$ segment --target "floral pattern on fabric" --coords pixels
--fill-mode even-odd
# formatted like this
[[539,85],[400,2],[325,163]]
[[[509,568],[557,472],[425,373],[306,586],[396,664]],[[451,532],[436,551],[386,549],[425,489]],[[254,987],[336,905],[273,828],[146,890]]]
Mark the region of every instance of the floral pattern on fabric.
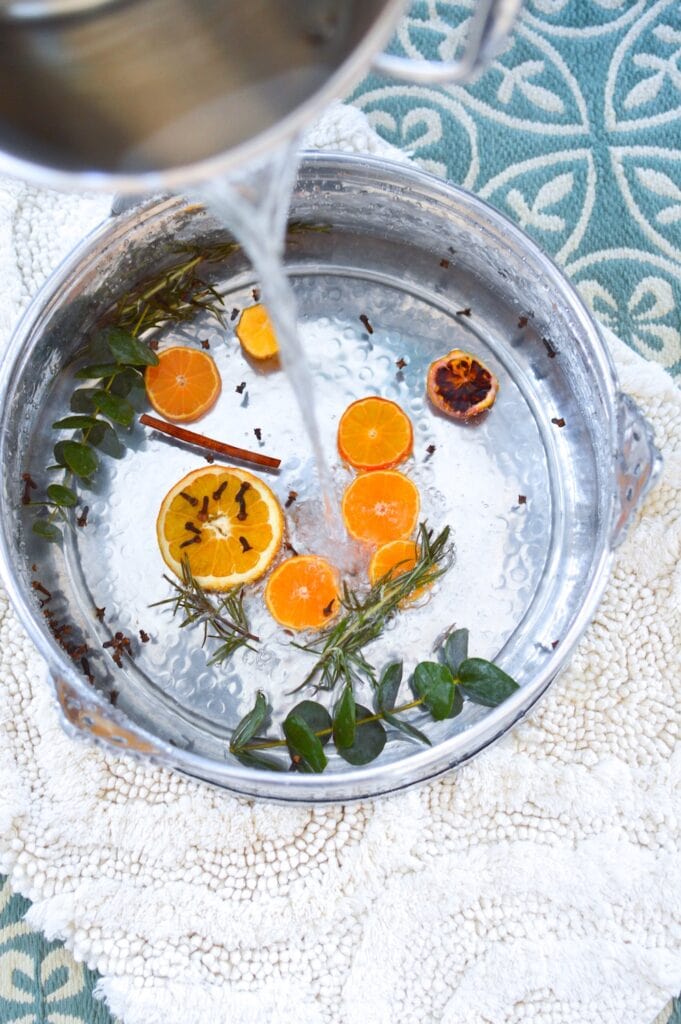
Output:
[[[512,218],[563,266],[593,310],[643,356],[659,362],[672,373],[681,375],[681,6],[674,0],[529,0],[514,34],[497,60],[470,85],[443,87],[410,86],[372,75],[363,81],[352,97],[382,137],[408,152],[424,168],[470,188]],[[472,10],[472,0],[417,0],[399,27],[391,52],[416,58],[450,59],[456,52]]]

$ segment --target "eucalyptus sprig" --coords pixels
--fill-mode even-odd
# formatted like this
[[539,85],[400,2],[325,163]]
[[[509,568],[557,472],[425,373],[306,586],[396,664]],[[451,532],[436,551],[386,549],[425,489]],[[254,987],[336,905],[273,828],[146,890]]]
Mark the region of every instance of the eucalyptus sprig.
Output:
[[376,684],[374,670],[364,657],[363,648],[382,633],[388,623],[403,604],[419,590],[430,586],[447,571],[453,560],[453,546],[450,542],[450,527],[445,527],[435,538],[426,523],[421,523],[418,531],[416,564],[412,568],[394,577],[390,571],[375,583],[365,595],[361,595],[344,583],[340,600],[345,613],[307,644],[293,644],[303,651],[316,656],[315,664],[294,692],[314,683],[317,689],[332,690],[341,680],[350,686],[355,681],[368,680]]
[[174,616],[182,612],[181,628],[197,624],[203,625],[203,647],[208,639],[219,641],[219,645],[207,664],[225,663],[240,647],[255,650],[253,646],[260,638],[251,632],[244,604],[242,588],[236,588],[216,600],[210,597],[192,574],[188,559],[184,558],[182,564],[182,578],[181,582],[164,575],[164,579],[170,584],[174,591],[172,596],[153,603],[151,607],[171,605]]
[[[439,661],[422,662],[417,665],[410,680],[413,699],[397,703],[403,675],[402,662],[392,663],[385,668],[375,690],[373,712],[355,701],[351,685],[347,682],[331,713],[320,703],[308,700],[301,702],[288,713],[282,725],[283,737],[258,736],[270,712],[266,696],[259,690],[253,707],[235,728],[229,748],[231,754],[245,766],[275,771],[294,770],[309,773],[322,773],[329,764],[325,748],[331,741],[341,759],[355,766],[368,764],[380,755],[388,739],[387,726],[421,743],[431,745],[430,739],[402,716],[416,709],[428,712],[432,720],[440,721],[458,716],[464,708],[464,700],[494,708],[505,700],[518,688],[517,683],[496,665],[483,659],[468,657],[468,629],[459,629],[452,632],[438,651]],[[280,749],[288,750],[288,762],[282,762],[269,754]]]

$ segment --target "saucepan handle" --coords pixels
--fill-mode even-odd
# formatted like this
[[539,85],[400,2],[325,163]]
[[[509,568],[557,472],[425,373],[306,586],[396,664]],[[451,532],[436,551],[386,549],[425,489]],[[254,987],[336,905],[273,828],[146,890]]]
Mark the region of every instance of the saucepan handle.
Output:
[[97,745],[111,750],[166,764],[172,761],[171,748],[134,727],[102,697],[95,693],[85,696],[64,678],[49,673],[49,681],[56,698],[64,729],[69,735],[84,738]]
[[654,483],[662,468],[662,457],[655,444],[652,428],[633,399],[627,395],[621,393],[618,397],[618,445],[616,469],[616,498],[615,515],[611,538],[612,547],[618,546],[624,539],[629,526],[644,497]]
[[459,60],[448,62],[418,60],[381,53],[374,58],[373,69],[392,77],[415,84],[447,84],[467,81],[497,55],[511,32],[524,0],[477,0],[475,10],[470,22],[465,48]]

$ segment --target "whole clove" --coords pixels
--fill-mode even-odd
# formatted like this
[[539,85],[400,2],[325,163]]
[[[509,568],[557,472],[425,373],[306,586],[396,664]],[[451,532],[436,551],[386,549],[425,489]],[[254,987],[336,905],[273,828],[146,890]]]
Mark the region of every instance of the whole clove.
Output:
[[239,512],[236,517],[240,521],[245,521],[247,518],[247,512],[246,508],[245,495],[250,488],[250,484],[245,480],[241,485],[235,497],[235,501],[239,506]]

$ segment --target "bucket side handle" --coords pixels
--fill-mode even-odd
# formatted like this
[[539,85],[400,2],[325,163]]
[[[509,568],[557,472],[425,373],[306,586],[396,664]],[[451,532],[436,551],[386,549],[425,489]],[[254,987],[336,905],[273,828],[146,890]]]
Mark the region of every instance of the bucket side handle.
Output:
[[653,430],[635,401],[628,395],[620,393],[618,397],[618,447],[616,455],[616,492],[615,513],[611,536],[611,547],[616,547],[623,541],[630,525],[645,496],[654,484],[662,469],[662,457],[655,443]]

